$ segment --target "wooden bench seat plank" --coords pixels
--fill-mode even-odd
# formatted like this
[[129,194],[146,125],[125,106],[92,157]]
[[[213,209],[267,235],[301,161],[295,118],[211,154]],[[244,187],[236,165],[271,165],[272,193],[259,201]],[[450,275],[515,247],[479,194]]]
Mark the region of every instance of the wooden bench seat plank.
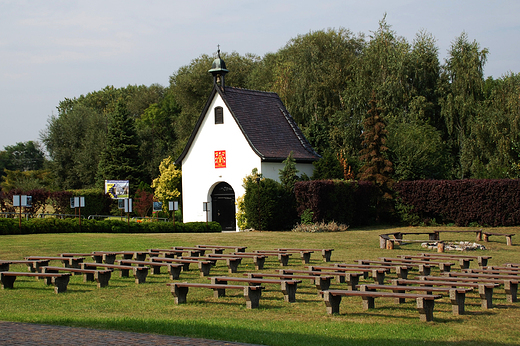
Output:
[[139,267],[125,265],[121,265],[101,263],[96,263],[86,262],[81,265],[82,269],[88,269],[88,267],[96,268],[99,267],[111,269],[119,269],[121,277],[129,277],[130,270],[132,271],[136,284],[141,284],[146,282],[146,278],[148,274],[149,267],[145,266]]
[[98,288],[100,288],[108,286],[109,281],[111,277],[112,270],[83,269],[73,268],[67,268],[59,267],[47,266],[40,268],[43,273],[57,273],[61,271],[65,271],[74,273],[83,274],[84,275],[83,280],[85,282],[96,282]]

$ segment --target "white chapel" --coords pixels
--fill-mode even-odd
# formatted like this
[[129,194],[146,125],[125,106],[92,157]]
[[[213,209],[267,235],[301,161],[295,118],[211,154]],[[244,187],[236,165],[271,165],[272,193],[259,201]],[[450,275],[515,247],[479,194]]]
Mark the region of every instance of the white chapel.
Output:
[[206,221],[218,221],[224,230],[238,230],[236,222],[236,198],[244,194],[243,180],[255,167],[263,177],[279,181],[279,170],[283,168],[283,162],[292,151],[299,172],[311,176],[313,172],[313,162],[320,158],[306,139],[276,93],[257,91],[225,86],[225,76],[228,71],[219,53],[209,71],[214,77],[214,87],[190,137],[186,146],[175,163],[182,166],[182,202],[184,222]]

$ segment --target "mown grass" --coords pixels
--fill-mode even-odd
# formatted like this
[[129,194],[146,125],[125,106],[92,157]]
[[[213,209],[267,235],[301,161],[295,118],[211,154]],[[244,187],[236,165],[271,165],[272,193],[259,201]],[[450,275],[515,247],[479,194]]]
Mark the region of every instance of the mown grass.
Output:
[[[248,310],[241,292],[229,290],[226,297],[215,299],[211,290],[190,289],[187,305],[175,305],[166,283],[171,282],[164,270],[161,275],[148,275],[146,284],[136,285],[131,278],[120,278],[118,272],[113,273],[109,287],[97,289],[94,283],[84,283],[80,275],[72,277],[66,293],[56,295],[51,288],[31,278],[17,278],[13,290],[0,290],[0,320],[31,322],[197,337],[271,345],[415,345],[419,344],[440,345],[513,345],[519,343],[520,303],[507,303],[502,289],[497,289],[494,296],[495,308],[482,311],[477,293],[469,295],[466,300],[466,316],[452,316],[449,300],[445,297],[436,304],[433,323],[421,323],[413,301],[398,306],[390,300],[376,299],[376,309],[364,312],[360,298],[343,298],[339,315],[327,316],[323,301],[317,297],[316,288],[306,279],[299,285],[295,303],[285,303],[278,285],[267,285],[260,301],[260,309]],[[19,259],[32,255],[56,255],[62,252],[78,252],[130,250],[142,250],[175,246],[192,246],[198,244],[245,245],[251,250],[284,247],[334,248],[332,262],[351,262],[358,259],[423,252],[418,244],[405,245],[391,251],[379,249],[378,234],[398,231],[425,231],[421,228],[364,228],[335,233],[278,233],[260,232],[205,234],[58,234],[0,236],[0,259]],[[494,256],[490,263],[520,262],[518,246],[507,247],[502,237],[494,237],[486,245],[489,249],[478,253]],[[197,269],[181,273],[181,281],[209,282],[208,278],[201,278]],[[473,233],[443,233],[441,239],[474,241]],[[255,270],[251,260],[242,260],[237,277]],[[275,258],[268,258],[264,272],[273,272],[281,268]],[[219,262],[211,271],[210,275],[229,275],[225,264]],[[288,264],[291,269],[301,269],[303,266],[294,254]],[[321,255],[313,253],[310,264],[322,264]],[[501,233],[520,233],[516,228],[492,230]],[[341,289],[344,285],[333,282],[332,288]],[[12,266],[12,270],[28,270],[21,266]]]

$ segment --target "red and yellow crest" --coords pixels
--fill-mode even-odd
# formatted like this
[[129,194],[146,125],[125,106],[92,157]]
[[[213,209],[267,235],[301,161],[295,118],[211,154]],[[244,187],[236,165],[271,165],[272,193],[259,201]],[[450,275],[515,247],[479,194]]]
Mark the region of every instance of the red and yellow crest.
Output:
[[222,151],[216,151],[214,152],[214,156],[215,168],[226,168],[226,151],[224,150]]

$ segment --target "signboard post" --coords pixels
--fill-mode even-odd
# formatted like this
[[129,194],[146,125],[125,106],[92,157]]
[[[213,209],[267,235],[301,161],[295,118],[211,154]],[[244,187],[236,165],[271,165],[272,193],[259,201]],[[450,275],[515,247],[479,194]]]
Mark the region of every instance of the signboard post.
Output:
[[19,207],[19,228],[21,231],[21,223],[22,207],[32,207],[32,196],[22,195],[13,195],[13,207]]
[[133,210],[132,205],[132,199],[130,198],[125,198],[124,201],[124,210],[127,214],[127,221],[129,227],[129,225],[130,214]]
[[175,211],[179,210],[178,209],[178,201],[169,201],[169,211],[173,211],[172,215],[173,217],[173,225],[175,229]]

